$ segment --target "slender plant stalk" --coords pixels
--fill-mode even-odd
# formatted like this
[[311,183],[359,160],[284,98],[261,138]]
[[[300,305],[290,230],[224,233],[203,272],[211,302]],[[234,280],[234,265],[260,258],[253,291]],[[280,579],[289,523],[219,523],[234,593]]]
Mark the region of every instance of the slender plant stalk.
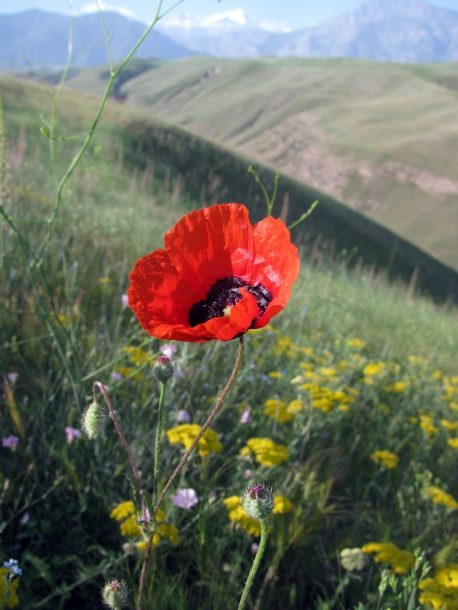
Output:
[[154,466],[153,501],[153,506],[155,503],[157,498],[158,490],[158,478],[159,474],[160,454],[160,448],[162,436],[163,418],[163,411],[165,399],[166,389],[166,383],[161,382],[161,390],[158,411],[158,417],[156,433],[155,449]]
[[250,590],[257,572],[263,555],[267,544],[268,534],[268,530],[267,519],[259,519],[261,527],[261,537],[259,547],[253,562],[253,564],[247,579],[238,608],[238,610],[244,610],[246,603]]
[[141,504],[142,512],[146,516],[146,504],[141,492],[142,490],[140,475],[131,450],[120,426],[107,391],[105,387],[102,383],[97,381],[93,383],[94,401],[96,398],[96,390],[99,390],[104,396],[109,412],[119,436],[124,446],[129,458],[134,475]]
[[225,387],[216,403],[207,420],[187,451],[186,451],[177,467],[169,479],[161,493],[157,502],[154,508],[154,512],[156,515],[160,505],[168,490],[179,473],[201,438],[214,419],[217,414],[235,379],[241,364],[243,355],[244,344],[243,335],[239,337],[239,346],[237,356],[233,370],[229,379]]
[[[37,258],[40,259],[38,264],[41,264],[49,246],[53,233],[54,224],[61,207],[63,189],[66,183],[79,163],[91,141],[107,101],[116,77],[130,60],[140,46],[156,24],[163,17],[174,8],[185,0],[180,0],[166,11],[161,14],[163,0],[160,0],[155,17],[144,33],[139,39],[132,49],[116,69],[111,68],[110,73],[110,78],[91,127],[80,149],[73,159],[58,186],[55,205],[48,221],[48,231],[46,236],[37,251]],[[33,260],[31,264],[35,264]]]

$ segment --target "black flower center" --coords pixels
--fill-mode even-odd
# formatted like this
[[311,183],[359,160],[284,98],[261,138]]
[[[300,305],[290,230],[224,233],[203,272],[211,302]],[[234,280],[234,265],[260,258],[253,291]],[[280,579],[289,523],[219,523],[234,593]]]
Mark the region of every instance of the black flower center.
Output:
[[239,302],[242,296],[240,288],[247,290],[255,299],[257,303],[259,311],[258,317],[252,321],[253,323],[264,313],[268,305],[272,300],[272,293],[259,283],[249,286],[237,277],[231,276],[215,282],[207,294],[205,299],[194,304],[189,311],[189,323],[193,327],[206,322],[216,317],[221,317],[229,314],[229,308]]

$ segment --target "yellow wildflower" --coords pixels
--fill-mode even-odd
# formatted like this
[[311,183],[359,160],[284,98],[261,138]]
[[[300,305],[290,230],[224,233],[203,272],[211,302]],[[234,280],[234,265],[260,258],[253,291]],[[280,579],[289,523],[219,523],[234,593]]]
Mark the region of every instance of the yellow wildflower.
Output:
[[450,563],[452,564],[446,564],[437,569],[433,578],[428,578],[419,583],[418,588],[423,592],[419,597],[420,603],[427,604],[438,610],[458,610],[458,564]]
[[433,372],[432,377],[433,379],[440,380],[442,377],[442,372],[438,369],[437,369]]
[[126,518],[135,513],[135,507],[133,501],[127,501],[119,504],[112,510],[110,514],[110,518],[117,519],[115,520],[119,521]]
[[280,465],[282,463],[288,460],[289,454],[288,448],[284,445],[281,445],[276,443],[270,439],[266,438],[252,438],[247,441],[247,446],[241,451],[242,455],[247,455],[253,451],[256,455],[256,461],[263,465],[270,466]]
[[444,419],[442,420],[441,421],[441,425],[445,428],[453,431],[458,429],[458,423],[449,421],[449,420]]
[[391,469],[396,468],[399,462],[399,457],[395,454],[389,451],[385,450],[380,450],[372,453],[370,457],[376,464],[380,463],[382,467],[389,468]]
[[376,376],[380,374],[386,370],[386,364],[382,362],[374,362],[369,364],[364,367],[363,372],[364,376],[368,377],[372,377]]
[[458,508],[458,502],[449,494],[444,491],[438,487],[434,486],[430,486],[425,490],[425,494],[430,497],[433,503],[446,505],[445,506],[454,510]]
[[19,599],[17,593],[18,585],[19,587],[20,577],[15,578],[11,583],[7,577],[9,572],[8,568],[0,567],[0,600],[5,604],[4,607],[9,609],[11,608],[15,608],[19,606]]
[[120,527],[121,535],[124,536],[140,537],[142,534],[142,529],[138,524],[136,515],[132,515],[124,520]]
[[[174,443],[181,443],[187,449],[189,449],[192,443],[201,430],[201,426],[194,424],[183,424],[171,429],[166,432],[169,442]],[[208,428],[205,432],[203,436],[199,441],[197,445],[199,455],[204,456],[211,452],[222,452],[222,444],[219,442],[217,433]]]
[[399,549],[396,545],[390,542],[384,543],[378,543],[372,542],[363,546],[361,550],[366,554],[375,553],[375,561],[379,563],[381,562],[390,564],[391,568],[400,574],[405,574],[415,563],[415,558],[413,554],[406,550]]
[[264,409],[265,414],[281,423],[287,422],[293,420],[295,416],[290,412],[288,412],[286,403],[277,399],[270,399],[265,402]]
[[260,536],[261,532],[261,526],[259,522],[246,514],[241,504],[240,498],[237,496],[232,496],[222,501],[228,511],[228,516],[231,522],[236,522],[240,523],[241,527],[247,531],[249,535],[253,535]]
[[447,445],[448,443],[452,448],[457,449],[458,449],[458,438],[452,438],[447,441]]
[[347,345],[350,347],[363,348],[366,346],[365,342],[358,338],[354,338],[347,341]]
[[430,436],[435,434],[438,432],[438,428],[432,425],[432,424],[427,421],[421,421],[420,426],[427,435]]
[[287,408],[287,413],[289,413],[293,415],[295,415],[301,411],[303,410],[303,404],[301,400],[297,399],[296,400],[292,400],[289,404]]
[[452,402],[451,402],[449,406],[451,406],[449,407],[455,410],[458,410],[458,403]]
[[423,362],[421,358],[414,356],[412,356],[412,355],[408,357],[409,362],[413,364],[419,364]]
[[110,282],[110,278],[108,277],[102,277],[99,279],[99,283],[102,284],[108,284]]
[[124,347],[123,350],[126,354],[127,353],[130,360],[134,365],[141,366],[149,363],[152,359],[151,355],[146,351],[138,347],[131,346],[129,347]]
[[278,379],[283,378],[284,374],[278,371],[273,371],[268,373],[268,377],[272,379]]
[[289,513],[293,508],[293,504],[286,498],[278,494],[275,494],[274,499],[275,504],[274,505],[274,513],[280,514]]

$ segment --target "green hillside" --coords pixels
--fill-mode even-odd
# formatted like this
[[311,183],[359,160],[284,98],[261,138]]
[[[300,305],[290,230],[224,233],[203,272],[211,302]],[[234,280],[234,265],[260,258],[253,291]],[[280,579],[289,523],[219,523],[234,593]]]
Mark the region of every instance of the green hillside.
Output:
[[[133,74],[118,87],[118,99],[129,105],[146,109],[153,114],[268,164],[351,205],[451,266],[458,268],[458,241],[455,236],[458,223],[458,122],[458,64],[398,64],[346,59],[265,59],[238,61],[203,58],[195,58],[169,63],[145,62],[137,68],[139,75]],[[103,90],[107,72],[95,70],[82,73],[69,81],[68,86],[96,93]]]
[[[264,328],[227,342],[212,340],[203,344],[161,341],[146,333],[126,303],[129,273],[138,258],[162,246],[164,233],[191,209],[232,198],[248,205],[253,223],[266,212],[258,186],[247,171],[248,158],[150,115],[147,110],[109,102],[89,146],[63,190],[60,205],[55,207],[59,182],[92,127],[99,99],[73,90],[63,90],[57,100],[54,84],[37,84],[1,76],[0,189],[2,239],[0,253],[0,437],[0,601],[9,609],[100,610],[103,585],[124,580],[130,590],[131,607],[160,610],[225,610],[236,607],[253,561],[253,544],[259,542],[259,523],[248,521],[238,502],[242,491],[260,481],[272,481],[276,496],[267,546],[246,607],[264,610],[419,608],[427,593],[423,580],[446,562],[454,571],[458,557],[455,538],[458,483],[453,465],[458,447],[458,328],[454,303],[437,303],[445,298],[458,301],[458,273],[342,203],[290,177],[282,178],[274,214],[293,221],[319,196],[320,204],[308,220],[290,231],[302,257],[300,273],[287,306]],[[153,506],[134,515],[134,502],[162,492],[184,454],[188,436],[200,430],[230,378],[232,384],[219,413],[161,503],[156,530],[149,527]],[[164,388],[150,371],[166,348],[174,373]],[[86,408],[107,424],[90,440],[81,428]],[[153,545],[141,605],[139,576],[145,563],[145,543]],[[180,490],[193,490],[198,501],[186,508],[175,503]],[[274,170],[255,164],[270,191]],[[440,600],[458,602],[456,588],[450,586]],[[348,563],[348,550],[361,564],[353,575]],[[132,458],[139,491],[132,493]],[[437,300],[421,297],[415,287],[432,293]],[[238,374],[232,367],[241,340]],[[129,451],[115,432],[114,420],[120,428]],[[43,124],[54,136],[54,141],[39,132]],[[431,578],[430,587],[447,589]],[[104,395],[113,407],[108,417]]]

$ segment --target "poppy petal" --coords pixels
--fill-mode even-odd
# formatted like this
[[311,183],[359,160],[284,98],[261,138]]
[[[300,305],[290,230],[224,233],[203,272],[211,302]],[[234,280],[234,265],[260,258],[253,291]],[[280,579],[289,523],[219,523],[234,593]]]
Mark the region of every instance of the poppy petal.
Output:
[[219,280],[234,276],[247,282],[251,279],[254,250],[253,228],[249,220],[247,207],[239,204],[230,203],[216,205],[195,211],[183,217],[165,236],[165,248],[178,273],[204,298],[210,287]]
[[253,266],[253,274],[252,283],[258,282],[271,292],[273,298],[263,315],[254,323],[254,328],[261,328],[283,309],[291,296],[291,287],[298,277],[300,262],[296,246],[292,244],[290,234],[285,224],[279,219],[268,217],[254,225],[254,233],[256,257]]
[[167,253],[163,250],[156,250],[137,261],[130,275],[131,285],[128,290],[128,302],[144,329],[150,334],[160,338],[164,337],[170,328],[189,326],[188,316],[190,307],[200,298],[178,274]]

